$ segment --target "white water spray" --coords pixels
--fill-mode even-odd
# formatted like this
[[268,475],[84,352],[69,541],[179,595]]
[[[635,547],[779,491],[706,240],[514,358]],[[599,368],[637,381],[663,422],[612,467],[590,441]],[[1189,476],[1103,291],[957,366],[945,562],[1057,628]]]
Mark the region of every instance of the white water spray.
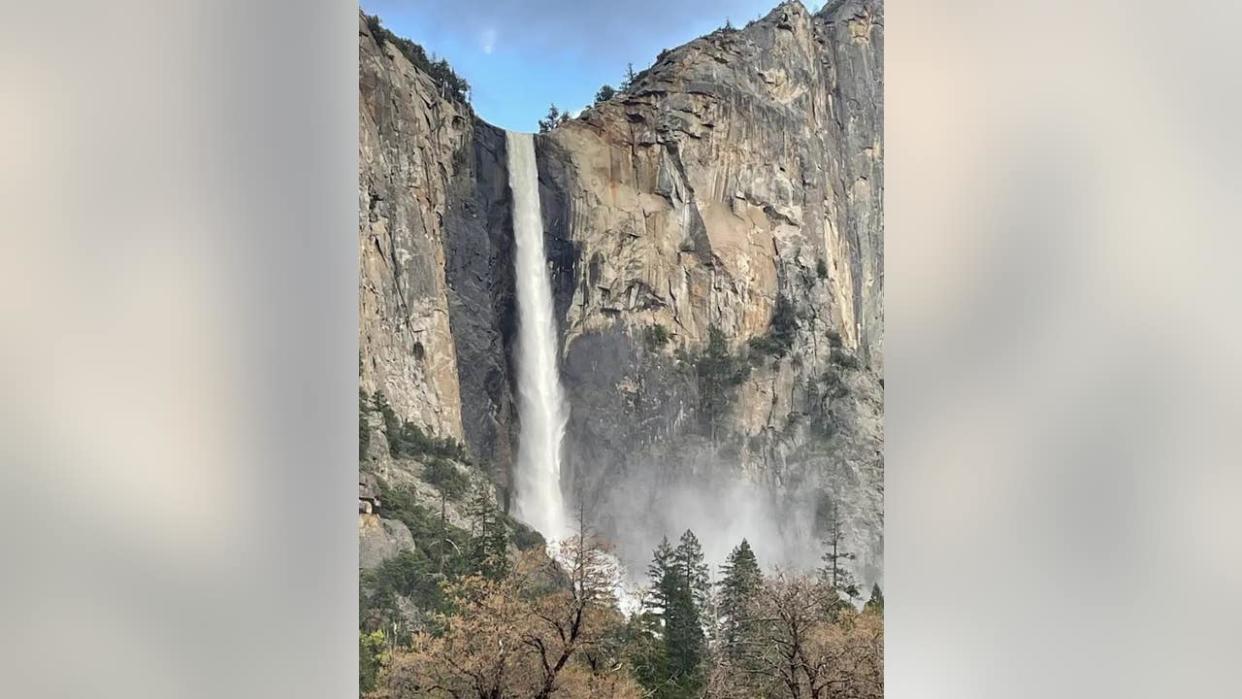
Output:
[[516,515],[541,533],[552,544],[570,534],[560,480],[561,448],[567,417],[557,363],[557,332],[543,241],[543,230],[533,136],[529,134],[506,132],[509,183],[513,198],[513,224],[516,244],[515,267],[518,325],[517,366],[520,430],[516,472]]

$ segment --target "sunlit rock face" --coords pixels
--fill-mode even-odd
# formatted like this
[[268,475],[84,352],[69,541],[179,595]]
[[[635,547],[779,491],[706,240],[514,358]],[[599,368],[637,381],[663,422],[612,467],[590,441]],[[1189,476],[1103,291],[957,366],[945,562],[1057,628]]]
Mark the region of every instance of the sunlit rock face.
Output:
[[[745,535],[765,563],[816,566],[833,504],[863,584],[882,578],[883,467],[882,10],[879,1],[845,0],[812,14],[797,2],[785,3],[749,26],[720,31],[667,52],[627,90],[536,140],[545,241],[560,337],[560,369],[571,412],[564,445],[564,499],[617,542],[622,559],[640,568],[660,536],[693,527],[717,562]],[[401,414],[442,434],[460,435],[476,455],[495,464],[498,483],[508,488],[518,434],[512,365],[514,334],[513,237],[503,134],[440,93],[391,47],[378,47],[362,27],[361,263],[361,358],[364,389],[383,388]],[[697,357],[715,326],[745,374],[715,421],[708,419]],[[777,349],[772,350],[773,321],[783,296],[786,316]]]
[[460,437],[463,430],[457,359],[449,317],[445,216],[456,193],[451,191],[460,167],[455,155],[470,145],[474,119],[467,106],[437,98],[434,84],[391,46],[379,47],[363,24],[360,46],[359,234],[360,250],[359,316],[360,327],[360,383],[366,392],[383,391],[397,412],[443,435]]

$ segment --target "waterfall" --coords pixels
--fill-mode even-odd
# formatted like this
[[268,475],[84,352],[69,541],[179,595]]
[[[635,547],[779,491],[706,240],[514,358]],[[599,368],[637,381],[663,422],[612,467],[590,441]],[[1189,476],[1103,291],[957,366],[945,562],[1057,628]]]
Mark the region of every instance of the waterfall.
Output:
[[552,544],[569,534],[560,478],[561,444],[567,420],[567,412],[558,370],[557,331],[544,246],[534,142],[531,134],[506,132],[510,189],[513,196],[513,224],[516,244],[515,263],[516,292],[518,309],[517,378],[520,425],[519,445],[515,473],[516,516],[539,531]]
[[[561,487],[561,445],[567,423],[567,408],[559,376],[557,330],[545,252],[533,135],[506,131],[510,188],[513,196],[513,221],[516,249],[514,257],[518,316],[518,337],[516,358],[520,428],[515,477],[515,516],[541,533],[550,545],[550,553],[565,566],[568,562],[560,559],[557,544],[572,534],[578,522],[567,514]],[[639,596],[629,587],[625,572],[616,556],[605,554],[616,572],[612,587],[620,609],[627,614],[637,613],[641,606]]]

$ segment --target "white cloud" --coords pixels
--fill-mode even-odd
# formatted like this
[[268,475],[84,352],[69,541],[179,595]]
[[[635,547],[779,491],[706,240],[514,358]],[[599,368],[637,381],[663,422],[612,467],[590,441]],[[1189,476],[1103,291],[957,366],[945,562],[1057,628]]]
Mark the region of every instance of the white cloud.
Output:
[[494,51],[499,32],[494,28],[489,28],[482,31],[480,35],[480,47],[485,54],[490,54]]

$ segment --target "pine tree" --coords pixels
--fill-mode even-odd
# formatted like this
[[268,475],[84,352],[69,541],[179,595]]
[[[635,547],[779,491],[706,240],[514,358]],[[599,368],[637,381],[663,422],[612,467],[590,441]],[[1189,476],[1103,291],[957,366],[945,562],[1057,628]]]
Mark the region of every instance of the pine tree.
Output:
[[820,570],[824,580],[836,591],[852,600],[860,598],[860,594],[851,572],[848,567],[848,562],[855,560],[856,554],[844,551],[842,525],[838,506],[829,499],[825,498],[826,511],[821,509],[821,518],[826,521],[828,532],[824,540],[825,552],[822,559],[826,565]]
[[539,120],[538,124],[540,133],[546,133],[565,121],[569,116],[562,112],[555,104],[551,104],[547,116],[543,119]]
[[700,543],[691,530],[686,530],[673,552],[664,592],[667,600],[664,617],[665,627],[664,642],[669,678],[674,697],[696,697],[703,683],[706,642],[703,627],[702,611],[705,607],[710,589],[710,582]]
[[657,696],[667,679],[667,665],[663,647],[663,614],[667,600],[664,594],[664,584],[673,549],[665,536],[654,551],[646,572],[651,585],[642,599],[641,612],[630,619],[627,630],[629,636],[627,656],[635,677],[646,691],[648,696]]
[[652,561],[648,567],[647,574],[652,586],[651,592],[645,602],[647,610],[655,615],[660,621],[662,627],[663,614],[668,604],[668,585],[672,584],[673,579],[669,576],[673,563],[673,549],[665,536],[653,553]]
[[693,592],[685,579],[675,571],[670,571],[669,577],[674,579],[674,584],[670,585],[668,605],[664,615],[664,652],[667,664],[669,692],[666,697],[696,697],[703,680],[703,663],[705,652],[705,638]]
[[665,537],[654,551],[648,574],[653,587],[645,605],[650,630],[659,636],[658,652],[644,661],[644,683],[659,699],[687,699],[697,696],[703,684],[706,643],[702,622],[702,609],[707,600],[710,583],[700,544],[692,531],[686,531],[675,549]]
[[741,543],[730,553],[721,569],[722,576],[720,610],[722,618],[721,641],[724,653],[734,659],[741,655],[752,631],[751,608],[763,584],[762,574],[753,551],[744,538]]
[[701,611],[707,603],[711,585],[709,576],[708,567],[705,563],[701,545],[695,534],[690,530],[686,530],[681,537],[678,545],[673,554],[673,560],[680,574],[686,582],[697,608]]
[[794,343],[799,324],[795,309],[789,297],[784,294],[778,294],[770,325],[770,332],[778,350],[778,356],[783,356],[788,353]]
[[639,641],[635,661],[635,674],[651,696],[663,699],[671,696],[670,674],[667,649],[668,645],[666,617],[672,600],[677,597],[677,577],[673,559],[674,551],[667,538],[663,537],[654,551],[647,572],[651,587],[643,603],[643,612],[638,622]]
[[728,341],[723,331],[713,323],[708,329],[708,343],[704,351],[694,356],[693,360],[699,395],[699,406],[701,417],[709,431],[710,438],[715,442],[718,424],[727,413],[733,389],[744,382],[749,372],[749,364],[730,352]]
[[358,411],[359,415],[358,429],[359,443],[359,462],[361,463],[367,459],[370,441],[370,433],[371,431],[368,418],[372,403],[365,391],[359,389]]
[[877,613],[882,615],[884,608],[884,597],[881,589],[878,583],[873,584],[870,598],[865,605],[865,611]]
[[478,486],[468,506],[468,514],[471,520],[471,532],[469,556],[471,568],[492,580],[499,580],[505,577],[511,569],[510,561],[508,556],[509,534],[505,525],[487,493],[486,486]]
[[617,92],[611,85],[605,84],[600,88],[595,97],[595,105],[609,100],[613,98]]
[[636,76],[632,63],[628,63],[625,76],[621,82],[620,91],[625,92],[629,91],[632,87]]

